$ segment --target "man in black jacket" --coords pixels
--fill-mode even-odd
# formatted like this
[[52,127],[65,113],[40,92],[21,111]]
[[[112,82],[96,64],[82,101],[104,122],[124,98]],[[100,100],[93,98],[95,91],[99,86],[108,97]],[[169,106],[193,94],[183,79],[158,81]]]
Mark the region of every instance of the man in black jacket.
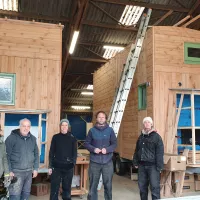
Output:
[[27,119],[25,118],[20,121],[20,125],[19,129],[13,130],[9,136],[7,138],[5,142],[9,169],[10,175],[12,177],[16,177],[17,181],[9,186],[9,194],[10,200],[19,200],[21,199],[26,200],[29,198],[31,187],[32,181],[32,177],[34,178],[38,175],[39,161],[38,147],[37,144],[36,137],[31,134],[30,132],[31,122]]
[[61,181],[62,181],[62,199],[65,200],[71,200],[71,187],[73,175],[73,170],[76,163],[77,155],[77,142],[76,140],[71,134],[68,130],[69,126],[69,121],[66,119],[62,119],[60,122],[60,133],[54,135],[52,139],[51,144],[49,155],[49,173],[51,176],[51,189],[50,200],[58,200],[58,194]]
[[150,187],[152,195],[152,200],[160,199],[160,173],[163,168],[163,163],[164,149],[163,142],[161,137],[156,131],[153,127],[153,122],[151,118],[147,117],[143,119],[143,121],[144,129],[143,129],[141,134],[138,139],[136,146],[135,152],[133,158],[133,164],[137,169],[138,167],[138,183],[140,191],[140,194],[141,200],[148,200],[148,188],[150,182]]

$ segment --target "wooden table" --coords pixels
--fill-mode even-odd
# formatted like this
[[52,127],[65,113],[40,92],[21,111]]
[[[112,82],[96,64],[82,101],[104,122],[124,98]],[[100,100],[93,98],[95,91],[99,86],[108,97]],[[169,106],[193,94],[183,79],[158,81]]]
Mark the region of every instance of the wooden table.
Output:
[[85,159],[82,159],[78,157],[76,164],[80,169],[80,187],[78,188],[72,188],[71,196],[76,195],[80,195],[81,198],[84,197],[82,196],[88,193],[86,186],[87,184],[88,173],[89,161]]

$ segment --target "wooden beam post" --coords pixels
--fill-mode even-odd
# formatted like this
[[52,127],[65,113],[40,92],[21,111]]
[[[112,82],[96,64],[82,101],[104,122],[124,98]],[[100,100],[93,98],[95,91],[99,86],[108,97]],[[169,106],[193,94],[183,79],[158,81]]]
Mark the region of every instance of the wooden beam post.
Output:
[[164,15],[157,21],[152,25],[155,26],[162,22],[163,21],[170,15],[173,13],[173,10],[168,11],[165,15]]
[[172,10],[176,12],[184,12],[188,13],[189,11],[189,9],[178,7],[167,5],[160,4],[148,3],[136,1],[122,0],[93,0],[93,1],[106,3],[122,5],[127,6],[125,5],[130,5],[143,7],[159,10]]
[[196,164],[196,145],[195,130],[195,116],[194,101],[194,95],[195,94],[191,93],[191,117],[192,133],[192,164]]
[[188,15],[181,20],[172,26],[176,26],[175,27],[180,25],[186,21],[192,16]]
[[4,131],[5,121],[5,114],[6,113],[2,112],[0,114],[0,125],[1,125],[0,129],[2,130],[2,134],[4,135]]
[[200,18],[200,14],[198,15],[197,16],[193,18],[185,24],[181,27],[186,27],[192,23]]

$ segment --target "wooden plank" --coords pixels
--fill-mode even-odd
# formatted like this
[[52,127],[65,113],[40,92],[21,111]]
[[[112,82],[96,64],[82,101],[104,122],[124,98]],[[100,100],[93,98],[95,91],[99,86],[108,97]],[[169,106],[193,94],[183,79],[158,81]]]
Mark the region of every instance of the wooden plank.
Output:
[[4,134],[5,120],[5,113],[4,112],[0,112],[0,126],[1,124],[0,128],[2,132],[3,136]]
[[197,16],[193,18],[182,26],[182,27],[186,27],[190,25],[190,24],[194,22],[200,18],[200,14],[198,15]]
[[176,26],[175,27],[180,25],[190,18],[192,16],[188,15],[181,20],[172,26]]
[[39,114],[38,127],[38,140],[37,140],[39,152],[39,156],[41,156],[41,144],[42,140],[41,142],[42,134],[42,123],[41,118],[42,120],[42,114]]
[[195,112],[194,107],[195,109],[194,104],[194,95],[195,94],[191,93],[191,117],[192,133],[192,147],[193,151],[191,152],[193,152],[192,159],[192,164],[196,164],[196,144],[195,129]]
[[[182,193],[183,185],[184,183],[185,171],[180,171],[182,172],[177,172],[179,177],[178,178],[179,181],[177,185],[176,193],[176,197],[180,197]],[[186,161],[188,156],[189,150],[190,149],[184,149],[183,155],[186,156]]]

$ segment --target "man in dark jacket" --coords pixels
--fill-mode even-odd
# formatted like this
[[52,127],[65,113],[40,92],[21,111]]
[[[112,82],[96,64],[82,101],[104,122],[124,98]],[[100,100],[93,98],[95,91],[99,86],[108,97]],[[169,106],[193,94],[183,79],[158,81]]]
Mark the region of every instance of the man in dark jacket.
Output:
[[1,125],[0,128],[0,179],[4,173],[4,180],[8,178],[9,176],[9,172],[7,158],[5,145],[4,140],[4,138],[2,134]]
[[97,200],[98,198],[97,189],[101,173],[102,175],[104,187],[104,196],[105,200],[112,200],[112,185],[113,169],[113,165],[112,160],[113,152],[115,149],[117,145],[117,140],[114,132],[112,128],[108,126],[106,122],[107,116],[105,112],[103,111],[99,111],[96,115],[97,122],[95,126],[91,128],[86,138],[85,147],[90,151],[90,155],[89,178],[89,182],[90,184],[89,189],[88,200]]
[[71,200],[71,187],[73,175],[73,170],[76,163],[77,155],[77,142],[76,140],[71,134],[68,130],[69,126],[69,121],[66,119],[62,119],[60,122],[60,133],[54,135],[52,139],[51,144],[49,155],[49,175],[51,175],[51,189],[50,200],[58,200],[58,194],[60,186],[61,180],[62,182],[62,199],[65,200]]
[[135,152],[133,158],[133,164],[137,169],[138,167],[138,183],[140,191],[140,194],[141,200],[148,200],[148,188],[150,182],[150,187],[152,195],[152,200],[160,199],[160,173],[163,168],[163,164],[164,148],[162,139],[160,136],[153,127],[153,122],[151,118],[147,117],[143,119],[143,121],[144,129],[143,129],[141,134],[138,139],[136,146]]
[[17,181],[9,186],[9,190],[10,200],[26,200],[29,198],[31,187],[32,181],[32,177],[34,178],[37,176],[38,172],[39,164],[39,160],[38,149],[36,139],[30,132],[31,122],[27,119],[25,118],[20,121],[20,128],[12,131],[10,135],[7,138],[5,142],[6,144],[6,149],[10,174],[11,177],[16,177]]

